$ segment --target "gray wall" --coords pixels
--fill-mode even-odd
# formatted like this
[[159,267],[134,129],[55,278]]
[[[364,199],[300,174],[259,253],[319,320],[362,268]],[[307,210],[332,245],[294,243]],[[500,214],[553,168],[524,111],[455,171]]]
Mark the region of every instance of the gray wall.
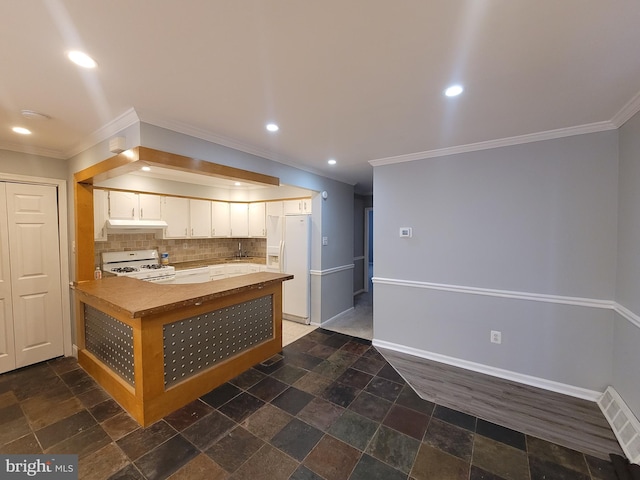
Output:
[[34,176],[46,178],[67,179],[67,162],[63,160],[5,150],[0,150],[0,172],[28,176]]
[[[601,392],[612,379],[613,312],[609,309],[554,302],[557,296],[609,301],[614,300],[617,232],[618,133],[611,131],[385,166],[374,167],[375,277],[389,280],[374,287],[374,339]],[[490,344],[490,330],[502,331],[503,344]],[[412,227],[413,238],[399,238],[399,227]],[[504,296],[512,291],[528,299]]]
[[634,412],[640,419],[640,379],[637,374],[640,363],[640,193],[640,113],[636,115],[619,129],[620,141],[618,235],[618,243],[616,301],[635,315],[636,325],[632,324],[629,320],[621,316],[617,316],[615,326],[613,370],[614,374],[613,385]]

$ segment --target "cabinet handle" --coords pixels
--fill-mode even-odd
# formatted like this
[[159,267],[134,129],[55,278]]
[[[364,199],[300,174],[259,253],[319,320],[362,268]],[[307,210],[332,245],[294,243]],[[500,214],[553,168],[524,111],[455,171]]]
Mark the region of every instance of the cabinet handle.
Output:
[[191,228],[191,236],[195,235],[194,234],[194,230],[195,229]]
[[140,217],[141,219],[144,218],[143,213],[143,208],[140,208]]
[[215,236],[215,228],[213,228],[212,231],[212,236]]
[[185,228],[185,236],[187,236],[188,232],[188,230],[189,229]]
[[132,212],[131,217],[132,219],[135,218],[135,208],[132,208]]

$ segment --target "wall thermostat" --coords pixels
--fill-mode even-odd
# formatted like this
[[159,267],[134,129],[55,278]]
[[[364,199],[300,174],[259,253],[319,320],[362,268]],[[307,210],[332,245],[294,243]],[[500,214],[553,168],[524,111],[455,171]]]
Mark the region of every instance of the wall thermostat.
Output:
[[399,230],[399,236],[407,238],[412,237],[412,228],[410,227],[401,227]]
[[322,194],[322,198],[326,200],[328,197],[328,192],[326,191],[322,191],[321,196]]

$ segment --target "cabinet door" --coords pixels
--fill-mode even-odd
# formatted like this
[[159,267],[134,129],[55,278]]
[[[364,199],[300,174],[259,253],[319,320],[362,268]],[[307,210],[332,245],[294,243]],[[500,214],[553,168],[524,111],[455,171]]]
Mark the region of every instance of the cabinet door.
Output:
[[287,200],[283,202],[284,214],[287,215],[311,214],[311,198],[304,198],[297,200]]
[[230,214],[229,203],[218,201],[211,201],[212,215],[212,237],[230,237]]
[[185,198],[171,197],[164,197],[163,202],[163,207],[162,212],[163,218],[167,223],[167,227],[164,234],[165,238],[188,238],[189,218],[189,200]]
[[200,200],[192,199],[189,201],[190,229],[190,238],[207,238],[211,236],[211,202],[207,200]]
[[131,220],[136,218],[136,213],[138,209],[138,198],[137,194],[130,192],[110,191],[108,196],[109,198],[109,218],[114,219]]
[[107,233],[105,223],[108,218],[108,192],[104,190],[94,189],[93,194],[94,200],[94,241],[107,241]]
[[139,194],[139,219],[148,220],[160,220],[162,217],[161,213],[161,209],[162,197],[158,195],[148,194]]
[[262,237],[266,236],[266,232],[265,213],[266,206],[264,202],[249,203],[248,213],[249,229],[249,236],[254,237]]
[[266,216],[280,217],[284,215],[283,206],[283,202],[281,201],[277,201],[273,202],[266,202]]
[[230,203],[230,214],[231,236],[234,237],[249,237],[248,211],[248,203]]
[[301,200],[301,213],[306,214],[310,214],[312,213],[312,209],[311,198],[305,198]]

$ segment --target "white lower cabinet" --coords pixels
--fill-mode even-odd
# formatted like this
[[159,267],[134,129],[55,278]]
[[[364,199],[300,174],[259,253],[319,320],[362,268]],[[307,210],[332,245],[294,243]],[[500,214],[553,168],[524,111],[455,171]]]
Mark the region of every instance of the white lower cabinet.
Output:
[[243,275],[249,273],[249,264],[243,263],[236,263],[234,264],[226,264],[225,269],[227,277],[233,277]]

